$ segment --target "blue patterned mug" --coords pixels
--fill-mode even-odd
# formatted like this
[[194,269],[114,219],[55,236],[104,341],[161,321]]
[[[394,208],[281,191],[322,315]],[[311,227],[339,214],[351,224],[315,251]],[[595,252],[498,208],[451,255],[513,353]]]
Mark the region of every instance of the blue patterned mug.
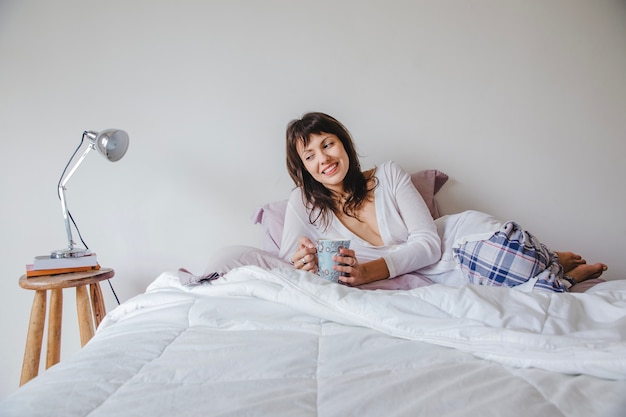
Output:
[[350,248],[350,239],[318,239],[317,242],[318,270],[318,275],[327,280],[337,283],[342,273],[333,269],[333,265],[337,264],[332,258],[339,253],[340,248]]

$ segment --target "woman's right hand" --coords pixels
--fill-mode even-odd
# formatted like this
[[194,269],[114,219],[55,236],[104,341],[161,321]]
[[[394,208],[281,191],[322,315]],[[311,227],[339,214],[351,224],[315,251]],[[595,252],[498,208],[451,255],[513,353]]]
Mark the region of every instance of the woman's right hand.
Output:
[[317,262],[317,252],[316,245],[308,238],[303,236],[298,239],[298,249],[291,255],[291,261],[295,268],[298,269],[308,271],[315,273],[318,267]]

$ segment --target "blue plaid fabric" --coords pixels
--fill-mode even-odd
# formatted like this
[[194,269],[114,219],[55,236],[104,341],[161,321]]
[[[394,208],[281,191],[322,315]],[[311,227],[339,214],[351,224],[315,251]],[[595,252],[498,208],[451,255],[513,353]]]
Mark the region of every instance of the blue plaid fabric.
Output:
[[562,283],[563,271],[562,267],[558,262],[558,257],[535,237],[523,229],[515,222],[507,222],[487,240],[473,241],[467,242],[454,249],[455,256],[460,265],[462,271],[471,283],[482,285],[511,287],[522,284],[532,278],[539,276],[535,286],[557,292],[568,291]]

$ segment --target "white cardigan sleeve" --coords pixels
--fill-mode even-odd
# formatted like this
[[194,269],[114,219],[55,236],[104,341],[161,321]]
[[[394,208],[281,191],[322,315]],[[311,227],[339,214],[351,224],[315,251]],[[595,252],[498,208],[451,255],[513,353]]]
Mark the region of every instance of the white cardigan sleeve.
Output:
[[320,237],[320,233],[317,227],[310,224],[308,214],[305,206],[303,200],[302,192],[300,188],[296,188],[292,192],[288,201],[286,209],[280,249],[279,253],[279,257],[291,262],[290,256],[295,252],[298,247],[298,241],[300,237],[305,236],[310,238],[313,242]]
[[380,190],[377,194],[378,201],[377,208],[382,212],[377,215],[379,222],[379,229],[388,249],[383,257],[389,270],[391,278],[414,271],[437,262],[441,257],[441,242],[435,223],[425,202],[413,184],[409,175],[400,166],[393,162],[389,162],[381,165],[378,169],[382,171],[378,173]]

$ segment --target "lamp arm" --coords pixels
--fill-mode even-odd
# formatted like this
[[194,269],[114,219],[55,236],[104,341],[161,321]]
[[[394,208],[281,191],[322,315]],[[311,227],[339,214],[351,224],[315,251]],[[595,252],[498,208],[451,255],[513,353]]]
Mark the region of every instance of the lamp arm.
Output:
[[73,240],[70,222],[69,210],[68,210],[65,193],[66,189],[66,185],[69,180],[83,161],[87,155],[95,147],[91,142],[85,151],[72,167],[68,173],[62,179],[59,183],[58,188],[58,192],[61,202],[61,206],[65,223],[66,230],[68,241],[68,249],[71,251],[74,247],[75,243]]
[[65,187],[65,186],[69,180],[73,175],[79,166],[83,161],[87,155],[91,150],[95,149],[95,145],[93,143],[89,143],[88,147],[87,148],[76,163],[74,164],[70,170],[64,177],[59,184],[59,187]]

